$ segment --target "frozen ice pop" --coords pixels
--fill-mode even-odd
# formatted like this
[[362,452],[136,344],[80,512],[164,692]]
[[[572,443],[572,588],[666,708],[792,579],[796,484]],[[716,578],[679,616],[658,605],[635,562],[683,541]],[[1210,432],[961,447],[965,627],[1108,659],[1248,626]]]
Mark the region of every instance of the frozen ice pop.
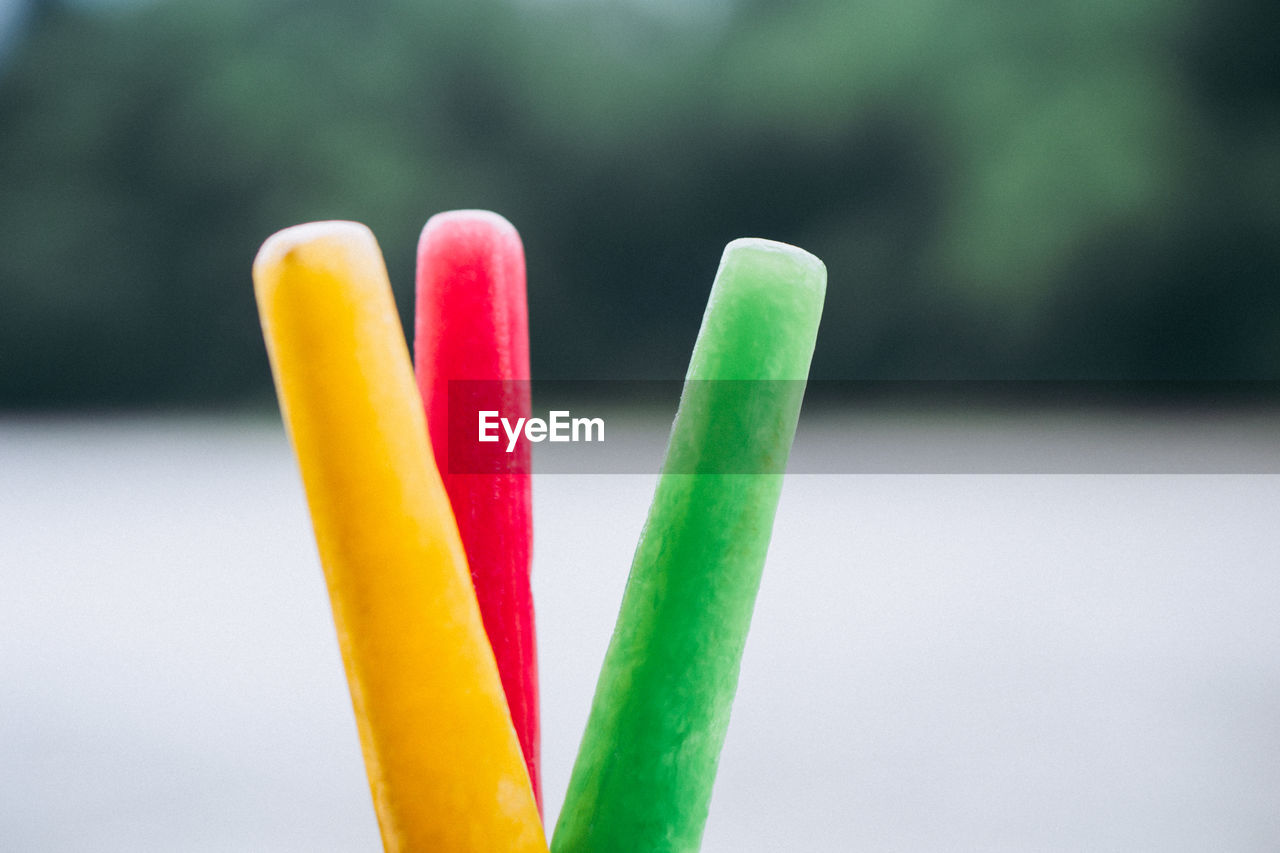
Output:
[[663,470],[634,559],[552,845],[553,853],[627,853],[690,852],[699,849],[744,647],[813,349],[825,292],[826,267],[814,256],[786,244],[752,239],[730,242],[722,257],[690,363]]
[[[482,455],[495,458],[488,445],[458,440],[450,447],[450,381],[467,380],[466,387],[481,387],[506,417],[530,418],[530,365],[523,248],[517,230],[498,213],[460,209],[433,216],[424,227],[418,247],[414,348],[416,373],[436,460],[458,525],[480,609],[536,797],[541,801],[539,762],[539,704],[534,614],[530,583],[532,525],[528,443],[523,441],[509,457],[510,471],[485,474]],[[468,395],[456,392],[455,403]]]

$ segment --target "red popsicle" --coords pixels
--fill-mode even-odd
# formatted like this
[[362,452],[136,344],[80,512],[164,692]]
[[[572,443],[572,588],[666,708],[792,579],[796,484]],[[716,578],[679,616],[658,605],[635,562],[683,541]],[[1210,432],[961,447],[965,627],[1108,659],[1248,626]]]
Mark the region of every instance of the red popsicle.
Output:
[[[540,810],[539,709],[534,618],[530,584],[532,521],[528,442],[520,441],[513,453],[506,453],[506,440],[483,446],[471,440],[476,425],[450,448],[448,416],[451,380],[489,380],[456,388],[474,389],[510,420],[530,417],[530,371],[524,254],[518,232],[505,218],[488,211],[464,210],[437,214],[426,223],[419,242],[416,287],[415,350],[416,373],[435,456],[453,509],[470,568],[479,606]],[[469,473],[492,470],[495,459],[503,466],[500,473]],[[467,426],[455,411],[455,433]]]

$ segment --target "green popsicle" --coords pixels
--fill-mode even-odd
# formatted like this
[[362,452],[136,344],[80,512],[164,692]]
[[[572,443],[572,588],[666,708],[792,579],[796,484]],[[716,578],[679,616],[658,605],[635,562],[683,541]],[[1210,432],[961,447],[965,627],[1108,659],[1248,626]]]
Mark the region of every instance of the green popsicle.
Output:
[[696,851],[699,847],[785,468],[796,426],[825,293],[826,269],[819,259],[793,246],[758,239],[741,239],[726,246],[694,348],[663,471],[635,557],[552,845],[552,853],[654,853]]

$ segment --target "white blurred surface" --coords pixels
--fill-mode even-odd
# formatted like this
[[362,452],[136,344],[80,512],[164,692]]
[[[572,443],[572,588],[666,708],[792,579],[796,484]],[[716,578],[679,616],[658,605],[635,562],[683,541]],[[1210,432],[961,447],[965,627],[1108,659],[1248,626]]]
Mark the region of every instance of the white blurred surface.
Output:
[[[800,475],[786,482],[705,840],[704,851],[1274,851],[1280,829],[1280,476]],[[18,851],[376,851],[379,845],[327,602],[294,463],[278,424],[249,421],[84,420],[0,422],[0,849]],[[536,535],[535,580],[543,688],[545,791],[549,824],[558,810],[654,480],[651,476],[539,475],[535,482]]]

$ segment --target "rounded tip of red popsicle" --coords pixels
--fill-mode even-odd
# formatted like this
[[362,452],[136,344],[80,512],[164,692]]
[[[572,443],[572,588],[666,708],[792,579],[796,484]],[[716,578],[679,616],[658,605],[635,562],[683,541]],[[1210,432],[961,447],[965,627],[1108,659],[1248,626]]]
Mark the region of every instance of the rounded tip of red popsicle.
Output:
[[496,212],[480,209],[461,209],[442,212],[434,215],[428,220],[423,229],[420,244],[426,242],[428,238],[439,233],[455,234],[459,232],[498,234],[518,239],[518,233],[514,226],[504,217]]

